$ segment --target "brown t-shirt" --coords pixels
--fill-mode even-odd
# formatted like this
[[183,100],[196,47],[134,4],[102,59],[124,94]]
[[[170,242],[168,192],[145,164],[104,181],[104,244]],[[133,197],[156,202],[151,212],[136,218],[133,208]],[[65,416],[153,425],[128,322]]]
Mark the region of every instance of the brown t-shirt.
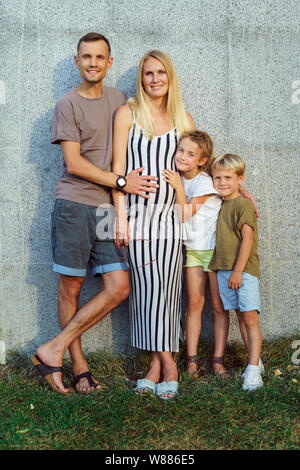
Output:
[[[109,87],[103,87],[103,93],[100,98],[90,99],[82,97],[75,88],[63,96],[57,103],[54,111],[51,143],[55,144],[59,144],[61,140],[76,142],[80,142],[80,152],[81,156],[103,170],[107,171],[111,171],[112,154],[112,142],[113,122],[114,114],[117,108],[126,103],[126,98],[123,92],[115,88]],[[111,192],[110,188],[91,182],[80,177],[68,173],[64,163],[63,172],[56,189],[56,198],[65,199],[71,201],[85,204],[95,206],[105,203],[111,203]]]
[[257,251],[258,237],[256,217],[254,207],[251,201],[241,196],[231,200],[225,200],[222,205],[218,218],[216,233],[216,246],[208,268],[214,271],[223,270],[233,270],[237,260],[242,240],[241,230],[244,223],[253,228],[253,243],[251,253],[243,271],[260,278],[260,273],[259,260]]

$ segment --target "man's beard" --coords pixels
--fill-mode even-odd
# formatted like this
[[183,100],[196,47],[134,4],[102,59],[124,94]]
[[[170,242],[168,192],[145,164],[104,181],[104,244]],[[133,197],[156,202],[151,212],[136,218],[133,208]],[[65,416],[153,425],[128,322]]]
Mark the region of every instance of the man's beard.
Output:
[[102,81],[103,79],[103,78],[101,75],[100,78],[96,77],[94,78],[89,76],[88,73],[89,72],[87,72],[83,74],[83,78],[86,82],[91,83],[97,84],[98,83]]
[[102,81],[102,79],[93,80],[89,79],[86,79],[85,77],[85,81],[89,83],[98,83]]

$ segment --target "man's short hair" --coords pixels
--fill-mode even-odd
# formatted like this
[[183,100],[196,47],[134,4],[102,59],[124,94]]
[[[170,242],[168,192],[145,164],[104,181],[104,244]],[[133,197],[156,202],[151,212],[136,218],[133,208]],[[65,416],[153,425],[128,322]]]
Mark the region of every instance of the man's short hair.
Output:
[[211,167],[212,172],[216,169],[220,169],[233,170],[239,176],[243,176],[245,172],[245,163],[243,159],[238,155],[228,153],[217,156],[213,161]]
[[99,33],[91,32],[85,35],[86,36],[81,37],[77,45],[77,55],[79,55],[80,44],[83,42],[92,42],[102,40],[107,44],[109,51],[109,57],[111,53],[111,49],[110,44],[107,38]]

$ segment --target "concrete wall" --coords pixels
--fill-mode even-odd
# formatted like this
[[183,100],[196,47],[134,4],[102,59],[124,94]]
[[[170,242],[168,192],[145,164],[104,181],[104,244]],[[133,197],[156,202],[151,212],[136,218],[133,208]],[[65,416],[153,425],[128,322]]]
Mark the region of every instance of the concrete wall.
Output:
[[[50,145],[50,133],[53,108],[59,97],[81,82],[72,61],[78,39],[89,31],[97,31],[109,36],[115,62],[105,82],[125,91],[128,96],[134,94],[137,65],[143,54],[150,48],[161,48],[171,56],[178,71],[185,103],[200,128],[209,131],[214,138],[217,152],[233,151],[242,155],[247,162],[246,185],[259,203],[259,249],[262,273],[261,287],[262,305],[261,323],[264,337],[284,335],[299,329],[299,294],[298,290],[299,258],[297,198],[299,199],[299,148],[300,74],[299,61],[300,39],[299,33],[300,13],[299,0],[189,0],[154,0],[100,0],[78,1],[13,0],[1,3],[0,36],[1,59],[0,80],[1,143],[0,176],[1,225],[0,232],[0,303],[0,339],[7,349],[24,349],[30,352],[38,344],[49,339],[59,331],[56,315],[57,291],[57,275],[51,271],[50,220],[55,188],[61,169],[61,148]],[[114,350],[126,350],[128,346],[128,304],[124,304],[84,336],[84,345],[92,350],[112,346]],[[88,278],[82,297],[82,303],[99,289],[99,281]],[[212,338],[210,309],[206,308],[204,335]],[[238,337],[234,321],[230,338]]]

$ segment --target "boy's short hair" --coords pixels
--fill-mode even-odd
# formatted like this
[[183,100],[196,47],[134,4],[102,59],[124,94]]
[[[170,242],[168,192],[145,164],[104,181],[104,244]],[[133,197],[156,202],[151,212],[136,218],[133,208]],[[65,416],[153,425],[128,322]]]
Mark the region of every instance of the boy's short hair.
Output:
[[110,44],[107,38],[104,36],[98,33],[92,32],[90,32],[79,39],[79,41],[77,45],[77,55],[79,55],[80,44],[83,42],[93,42],[97,41],[102,40],[107,44],[109,52],[109,57],[111,53],[111,49]]
[[211,165],[211,169],[212,173],[214,169],[223,169],[234,170],[237,175],[239,176],[243,176],[246,168],[245,161],[238,155],[227,153],[226,153],[216,157],[213,161]]
[[191,131],[188,131],[181,134],[179,141],[179,143],[185,138],[189,139],[193,142],[197,144],[200,149],[202,153],[202,157],[207,159],[206,163],[201,167],[201,170],[210,173],[210,168],[213,157],[214,146],[213,141],[211,137],[207,132],[200,130],[195,130]]

